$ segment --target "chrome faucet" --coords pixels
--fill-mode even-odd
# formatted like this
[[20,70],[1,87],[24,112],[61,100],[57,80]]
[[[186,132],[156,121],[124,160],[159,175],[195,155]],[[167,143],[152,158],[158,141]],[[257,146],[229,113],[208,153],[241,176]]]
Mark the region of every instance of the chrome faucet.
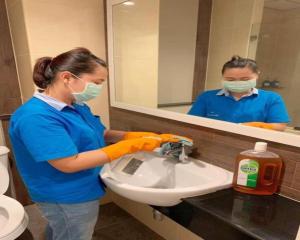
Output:
[[182,148],[180,149],[182,149],[178,159],[179,159],[179,161],[183,163],[187,163],[188,161],[188,156],[186,155],[185,146],[186,145],[182,144]]
[[167,143],[164,145],[162,147],[160,154],[166,156],[170,156],[174,158],[179,160],[181,163],[185,163],[188,162],[188,157],[186,153],[186,147],[188,147],[188,146],[181,142],[178,142],[174,143]]

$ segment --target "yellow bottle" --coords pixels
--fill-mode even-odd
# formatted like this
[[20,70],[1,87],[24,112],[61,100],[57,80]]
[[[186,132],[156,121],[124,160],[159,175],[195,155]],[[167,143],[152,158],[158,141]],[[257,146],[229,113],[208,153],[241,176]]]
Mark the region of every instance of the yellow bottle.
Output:
[[275,153],[267,151],[267,143],[263,142],[256,142],[254,149],[241,152],[236,159],[234,175],[233,180],[233,186],[235,190],[246,193],[258,195],[270,195],[276,192],[279,184],[281,174],[282,164],[282,160],[279,155]]

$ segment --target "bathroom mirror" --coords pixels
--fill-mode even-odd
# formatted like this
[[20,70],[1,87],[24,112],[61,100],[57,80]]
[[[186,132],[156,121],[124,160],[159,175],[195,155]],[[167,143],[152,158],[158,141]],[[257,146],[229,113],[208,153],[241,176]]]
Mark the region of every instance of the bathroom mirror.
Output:
[[[296,95],[300,88],[300,83],[297,78],[300,73],[300,64],[299,55],[300,47],[297,43],[300,33],[300,1],[294,0],[267,0],[263,1],[249,0],[240,1],[236,0],[227,1],[221,0],[126,0],[107,0],[107,25],[110,80],[110,97],[112,106],[130,110],[214,128],[296,146],[300,146],[300,132],[293,128],[300,125],[300,105]],[[262,72],[258,81],[258,88],[262,88],[279,93],[283,98],[292,120],[286,132],[278,132],[250,127],[211,119],[191,116],[186,114],[197,95],[206,90],[221,88],[221,69],[224,63],[230,59],[234,54],[255,59]]]

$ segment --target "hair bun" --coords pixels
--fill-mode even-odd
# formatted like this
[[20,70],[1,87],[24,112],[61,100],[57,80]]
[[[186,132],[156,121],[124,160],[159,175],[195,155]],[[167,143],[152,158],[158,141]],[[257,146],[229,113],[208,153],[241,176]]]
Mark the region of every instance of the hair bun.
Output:
[[52,59],[51,57],[44,57],[40,58],[36,61],[33,72],[33,78],[34,82],[39,88],[44,89],[50,84],[53,77],[53,75],[50,66]]
[[242,58],[238,55],[233,55],[230,61],[236,61]]

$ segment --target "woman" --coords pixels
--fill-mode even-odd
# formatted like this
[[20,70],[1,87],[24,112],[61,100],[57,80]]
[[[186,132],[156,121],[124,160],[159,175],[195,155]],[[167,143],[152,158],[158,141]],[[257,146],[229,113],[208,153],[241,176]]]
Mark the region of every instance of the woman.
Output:
[[[48,225],[46,233],[47,239],[64,240],[91,240],[94,227],[98,216],[99,200],[104,194],[103,185],[99,177],[100,166],[120,157],[125,154],[141,150],[150,151],[159,146],[163,141],[176,141],[175,136],[168,134],[158,135],[153,133],[141,132],[129,132],[106,130],[99,117],[93,115],[88,107],[84,102],[98,96],[107,77],[107,68],[105,62],[94,55],[88,50],[84,48],[78,48],[58,55],[54,58],[47,57],[39,58],[34,67],[33,78],[34,82],[42,91],[35,93],[33,97],[17,110],[12,117],[9,132],[18,168],[33,201],[37,203],[44,216],[48,221]],[[109,146],[105,146],[105,142],[118,142]]]
[[259,73],[257,65],[255,61],[250,59],[233,56],[231,60],[225,63],[222,69],[223,81],[222,79],[223,89],[207,91],[199,95],[196,101],[193,105],[188,114],[198,116],[237,123],[242,123],[246,125],[282,131],[284,130],[289,120],[288,114],[281,96],[276,93],[255,88]]

